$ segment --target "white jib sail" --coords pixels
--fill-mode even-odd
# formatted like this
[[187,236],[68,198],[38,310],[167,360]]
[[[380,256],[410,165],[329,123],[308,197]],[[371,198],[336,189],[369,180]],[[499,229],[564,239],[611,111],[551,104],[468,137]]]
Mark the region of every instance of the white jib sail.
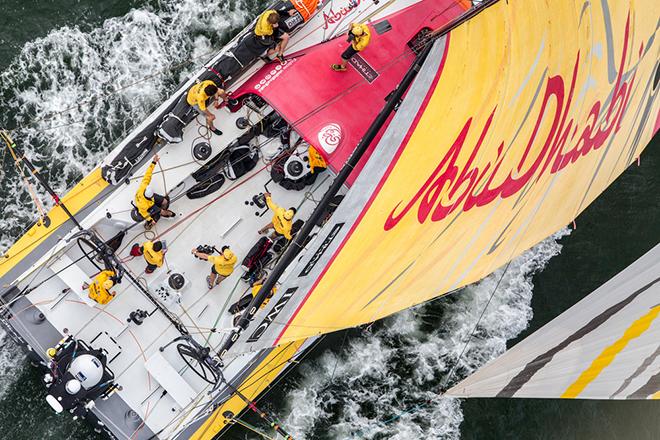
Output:
[[446,395],[458,397],[510,397],[543,398],[619,399],[660,399],[660,319],[656,319],[660,313],[660,244],[634,263],[574,306],[493,361],[449,390]]

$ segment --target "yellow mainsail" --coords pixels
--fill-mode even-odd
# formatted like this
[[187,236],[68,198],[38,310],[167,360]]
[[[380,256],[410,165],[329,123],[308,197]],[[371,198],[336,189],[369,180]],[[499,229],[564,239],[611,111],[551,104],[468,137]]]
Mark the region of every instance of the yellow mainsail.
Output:
[[337,211],[282,283],[283,298],[270,304],[266,312],[242,337],[239,350],[254,350],[370,322],[478,280],[575,219],[619,174],[635,161],[659,127],[657,5],[653,0],[607,1],[500,1],[436,42],[431,54],[379,145]]

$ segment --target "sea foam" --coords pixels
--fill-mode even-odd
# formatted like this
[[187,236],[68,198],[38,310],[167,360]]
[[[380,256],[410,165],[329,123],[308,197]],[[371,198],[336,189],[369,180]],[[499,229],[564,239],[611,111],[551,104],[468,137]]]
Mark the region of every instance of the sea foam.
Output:
[[[147,7],[133,10],[124,16],[108,19],[100,27],[87,31],[74,27],[62,27],[26,44],[7,69],[0,73],[0,91],[4,104],[0,126],[11,129],[19,148],[27,153],[37,167],[44,171],[49,181],[58,193],[63,193],[101,161],[115,143],[154,108],[196,67],[204,63],[236,29],[242,28],[251,17],[243,1],[230,6],[221,0],[167,0],[158,2],[158,10]],[[3,214],[0,224],[0,252],[5,250],[38,215],[22,180],[18,178],[10,163],[6,160],[3,167],[3,190],[0,194],[0,210]],[[50,198],[42,197],[47,207],[51,206]],[[128,86],[140,80],[138,85]]]

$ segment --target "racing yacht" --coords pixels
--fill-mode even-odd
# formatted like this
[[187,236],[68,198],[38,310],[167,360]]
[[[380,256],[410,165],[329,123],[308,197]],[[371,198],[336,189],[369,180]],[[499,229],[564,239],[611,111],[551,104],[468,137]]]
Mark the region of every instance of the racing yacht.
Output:
[[[61,198],[53,192],[7,133],[2,136],[18,161],[32,171],[31,178],[53,196],[56,205],[5,253],[0,263],[2,282],[2,322],[11,336],[44,368],[48,402],[55,412],[68,412],[91,423],[114,439],[211,438],[232,424],[237,416],[267,387],[318,340],[315,336],[274,348],[219,355],[219,350],[236,329],[240,300],[249,302],[252,283],[266,277],[290,246],[285,237],[261,236],[258,232],[271,218],[264,193],[283,206],[297,208],[294,231],[308,221],[365,132],[416,59],[428,33],[442,28],[466,12],[467,2],[425,0],[317,2],[297,0],[285,6],[297,9],[284,23],[291,36],[285,59],[268,61],[254,36],[255,21],[186,81],[107,155],[106,159]],[[160,155],[150,183],[155,193],[168,195],[175,218],[162,218],[150,229],[134,205],[135,195],[155,154]],[[203,118],[186,101],[187,92],[194,84],[210,79],[229,92],[229,101],[219,108],[210,107],[221,135],[211,132]],[[355,58],[350,72],[334,72],[330,68],[345,48],[347,28],[353,22],[368,22],[375,37],[368,54]],[[214,255],[226,245],[240,258],[235,272],[210,290],[206,279],[212,265],[191,255],[191,247]],[[90,298],[86,287],[100,271],[115,270],[118,279],[112,300],[103,305]],[[165,264],[152,273],[145,273],[145,260],[130,251],[148,240],[166,243]],[[306,243],[328,219],[359,172],[355,171],[339,186],[332,203],[321,209]],[[257,318],[247,321],[246,328],[273,311],[253,307]],[[269,301],[279,310],[286,291]],[[297,250],[297,258],[306,253],[305,247]]]
[[[114,439],[212,439],[239,423],[246,408],[257,413],[280,437],[293,438],[284,425],[262,409],[256,401],[326,333],[366,324],[476,282],[572,221],[620,174],[637,161],[660,125],[657,9],[651,0],[589,2],[556,0],[541,2],[484,0],[474,7],[458,0],[336,0],[319,3],[299,0],[283,25],[291,35],[284,59],[269,60],[250,25],[183,84],[65,196],[59,198],[7,133],[2,136],[20,168],[52,196],[56,205],[2,256],[2,325],[45,370],[46,399],[53,410],[86,419]],[[230,93],[227,103],[215,109],[215,133],[185,99],[190,88],[209,79]],[[151,228],[131,203],[148,175],[154,193],[168,196],[173,217],[163,217]],[[236,269],[216,287],[208,283],[210,264],[191,255],[219,255],[227,245],[239,259]],[[349,44],[347,32],[352,23],[366,24],[372,42],[349,60],[346,72],[331,69]],[[271,221],[274,201],[293,215],[292,238],[258,234]],[[82,288],[106,269],[115,274],[114,296],[101,305]],[[166,243],[165,264],[149,274],[137,249],[147,241]]]

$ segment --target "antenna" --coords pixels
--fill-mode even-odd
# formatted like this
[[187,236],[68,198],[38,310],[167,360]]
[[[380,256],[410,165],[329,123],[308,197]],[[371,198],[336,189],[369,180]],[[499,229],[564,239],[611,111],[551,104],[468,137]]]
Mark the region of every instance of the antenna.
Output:
[[[41,175],[26,156],[17,154],[17,148],[15,143],[6,131],[2,130],[0,134],[6,145],[13,157],[18,168],[22,162],[30,172],[52,197],[56,205],[60,207],[79,230],[84,232],[84,229],[75,217],[69,210],[45,179]],[[35,199],[35,203],[40,212],[42,220],[47,228],[50,224],[50,221],[47,216],[43,213],[43,209],[37,199]],[[36,195],[32,193],[32,187],[26,179],[26,183],[34,199]],[[19,168],[21,172],[22,174],[22,169]]]

